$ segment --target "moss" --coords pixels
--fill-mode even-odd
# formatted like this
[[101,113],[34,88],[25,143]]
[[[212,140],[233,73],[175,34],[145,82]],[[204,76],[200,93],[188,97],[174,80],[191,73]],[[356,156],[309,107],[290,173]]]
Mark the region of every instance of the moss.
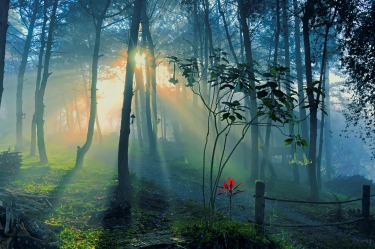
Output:
[[172,231],[176,234],[185,237],[189,243],[189,247],[194,248],[211,248],[220,246],[224,248],[278,248],[275,242],[274,242],[260,232],[256,225],[248,222],[239,222],[229,218],[221,214],[217,214],[212,220],[208,222],[202,217],[196,213],[195,216],[191,216],[187,218],[177,220],[172,223]]

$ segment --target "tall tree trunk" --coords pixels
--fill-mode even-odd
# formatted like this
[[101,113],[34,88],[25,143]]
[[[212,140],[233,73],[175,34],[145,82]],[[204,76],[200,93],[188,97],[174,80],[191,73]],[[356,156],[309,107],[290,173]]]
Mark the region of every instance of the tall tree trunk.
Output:
[[63,103],[65,108],[66,114],[66,125],[67,125],[66,127],[68,132],[70,132],[70,113],[68,108],[66,104],[64,92],[62,89],[62,93]]
[[[198,15],[198,9],[197,0],[194,0],[193,3],[193,47],[194,59],[195,57],[198,61],[199,54],[198,56],[199,39],[199,35],[200,31]],[[198,96],[197,94],[193,94],[193,107],[197,107],[198,103]]]
[[52,52],[53,36],[55,30],[56,22],[57,16],[56,18],[56,13],[59,0],[55,0],[53,3],[52,8],[50,19],[46,44],[46,49],[44,61],[43,73],[39,90],[38,90],[36,107],[37,105],[36,114],[37,136],[37,142],[39,154],[40,162],[43,163],[48,163],[48,160],[45,146],[44,135],[44,98],[45,90],[47,85],[48,79],[51,73],[49,73],[49,65]]
[[[260,179],[265,179],[265,169],[267,164],[269,164],[269,157],[270,139],[272,123],[272,119],[268,117],[267,122],[267,124],[265,137],[264,150],[263,148],[262,158],[260,166]],[[276,67],[278,63],[278,56],[279,44],[281,27],[280,16],[280,0],[276,0],[276,27],[274,43],[274,52],[273,63],[274,67]],[[274,98],[272,94],[272,99]]]
[[250,81],[250,85],[251,89],[254,89],[250,94],[249,98],[250,106],[249,105],[252,122],[251,129],[251,145],[252,143],[251,152],[251,157],[252,161],[251,166],[251,175],[250,177],[253,181],[259,177],[258,152],[258,139],[259,127],[257,126],[258,122],[257,113],[257,105],[254,79],[255,79],[253,67],[253,60],[251,44],[250,34],[246,16],[246,9],[244,4],[244,0],[238,0],[238,8],[240,15],[240,24],[243,35],[243,40],[245,49],[246,63],[250,65],[250,70],[248,74]]
[[219,13],[222,19],[226,35],[226,36],[230,50],[234,59],[236,63],[239,63],[239,61],[234,49],[233,44],[231,39],[227,22],[225,17],[225,13],[222,9],[221,5],[221,1],[219,0],[217,0],[217,4]]
[[[310,106],[310,129],[309,158],[311,162],[308,167],[309,169],[310,196],[312,200],[319,200],[319,191],[317,182],[316,167],[316,159],[317,125],[317,111],[318,107],[314,97],[314,92],[312,91],[307,92],[308,102]],[[312,74],[311,59],[310,36],[310,31],[309,22],[314,12],[314,4],[311,0],[307,0],[304,10],[304,16],[302,17],[303,31],[304,44],[305,56],[306,78],[306,84],[308,89],[312,89],[314,87],[313,83]]]
[[[301,37],[300,30],[300,20],[298,16],[294,16],[294,23],[295,51],[296,69],[298,88],[298,102],[300,103],[299,108],[299,112],[301,123],[301,134],[304,139],[309,143],[309,135],[307,121],[307,117],[306,108],[304,108],[305,96],[304,92],[303,79],[303,68],[302,63],[301,46],[300,35]],[[293,0],[293,9],[294,13],[298,13],[299,11],[297,0]],[[306,171],[308,177],[309,173],[309,168],[307,167]]]
[[24,77],[28,60],[31,43],[33,36],[34,29],[38,11],[40,5],[39,0],[34,0],[32,14],[30,20],[26,38],[23,50],[20,66],[17,79],[16,105],[16,151],[22,151],[23,147],[23,120],[24,116],[23,109],[23,91]]
[[145,5],[142,9],[142,39],[143,51],[147,51],[145,64],[146,70],[146,94],[145,98],[146,102],[146,117],[147,127],[149,142],[149,153],[151,157],[156,156],[156,136],[154,133],[152,118],[151,105],[151,83],[150,56],[150,51],[148,41],[149,38],[147,33],[149,22],[146,11],[147,7],[146,1],[144,4]]
[[[154,47],[153,41],[150,30],[149,23],[147,23],[146,28],[147,42],[149,50],[150,65],[151,87],[151,102],[153,133],[155,141],[155,146],[157,145],[158,127],[157,106],[156,85],[157,84],[156,79],[156,61]],[[147,20],[149,20],[148,17]]]
[[118,162],[118,177],[119,183],[118,196],[119,201],[125,204],[129,204],[129,195],[131,192],[131,187],[129,171],[128,151],[129,147],[130,124],[131,106],[132,99],[133,93],[133,81],[135,62],[135,56],[137,51],[138,35],[139,30],[141,13],[142,5],[143,0],[135,0],[134,7],[133,15],[130,28],[130,34],[128,46],[128,53],[126,69],[125,85],[122,112],[120,135],[119,141]]
[[[289,85],[291,84],[290,73],[290,53],[289,48],[290,50],[289,40],[288,23],[289,17],[287,11],[288,0],[282,0],[282,8],[283,16],[282,20],[283,28],[284,48],[285,52],[285,65],[288,69],[286,72],[286,81],[287,83],[286,92],[289,96],[290,90]],[[300,181],[299,171],[298,164],[294,163],[293,164],[293,181],[298,184]],[[289,130],[293,136],[294,133],[294,125],[290,123],[289,124]],[[293,155],[295,152],[292,146],[290,146],[290,155]]]
[[97,117],[97,88],[98,68],[98,64],[100,56],[99,54],[101,33],[102,29],[103,22],[105,18],[106,13],[110,5],[111,0],[106,0],[105,4],[102,10],[99,14],[92,13],[94,19],[95,25],[95,41],[93,54],[91,80],[91,92],[90,113],[87,134],[86,141],[82,147],[77,146],[77,151],[75,167],[82,167],[83,163],[84,157],[90,148],[93,140],[95,122]]
[[43,64],[43,60],[44,52],[46,44],[45,38],[46,26],[48,19],[47,14],[48,6],[45,1],[44,3],[43,10],[43,21],[42,28],[40,36],[40,46],[38,58],[37,74],[35,87],[34,100],[34,112],[32,120],[31,129],[31,137],[30,156],[36,156],[37,138],[37,128],[36,121],[37,117],[36,112],[38,109],[38,94],[41,82],[42,76]]
[[[323,52],[322,57],[321,66],[319,89],[321,90],[325,88],[325,80],[327,77],[326,72],[327,56],[327,52],[328,36],[331,24],[327,22],[325,33],[323,47]],[[325,115],[323,111],[321,111],[321,121],[320,130],[319,143],[317,161],[317,180],[319,188],[320,190],[322,186],[321,179],[321,164],[323,149],[323,140],[325,123]],[[320,96],[322,96],[322,105],[324,108],[325,100],[324,96],[318,93],[316,98],[319,103],[320,101]]]
[[330,107],[330,92],[329,71],[330,71],[328,62],[327,60],[326,69],[325,90],[325,103],[327,115],[324,129],[325,147],[326,168],[326,173],[327,179],[331,179],[332,175],[331,154],[331,134]]
[[4,79],[5,56],[6,44],[6,37],[8,26],[8,13],[10,0],[1,0],[0,5],[0,108],[1,106],[2,96],[4,89],[3,85]]
[[76,115],[76,119],[78,123],[79,129],[79,133],[82,134],[82,128],[80,119],[79,110],[77,102],[76,92],[75,90],[74,97],[75,105]]
[[[135,107],[135,118],[136,116],[135,122],[137,129],[137,134],[138,140],[140,147],[142,147],[144,146],[143,142],[141,126],[140,109],[140,102],[139,95],[140,97],[138,83],[137,86],[135,90],[134,89],[135,95],[134,93],[135,101],[134,99]],[[134,123],[133,124],[134,126]]]
[[95,122],[97,130],[97,134],[99,139],[99,143],[102,143],[103,141],[102,133],[101,129],[100,122],[98,115],[98,111],[96,110]]
[[138,88],[139,98],[140,105],[139,106],[141,110],[141,114],[138,118],[138,122],[140,122],[141,123],[142,137],[145,143],[149,145],[149,141],[148,136],[145,135],[148,133],[147,126],[146,107],[146,100],[144,82],[142,68],[141,66],[137,67],[137,65],[134,70],[135,78],[136,83]]

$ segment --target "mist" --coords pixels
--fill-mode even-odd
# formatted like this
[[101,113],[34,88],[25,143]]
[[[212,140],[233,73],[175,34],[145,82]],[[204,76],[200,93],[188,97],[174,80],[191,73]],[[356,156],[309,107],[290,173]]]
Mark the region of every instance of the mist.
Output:
[[374,178],[374,100],[373,96],[374,38],[372,34],[374,5],[371,1],[340,3],[336,1],[296,1],[278,0],[256,1],[171,0],[99,1],[32,0],[26,1],[4,1],[0,5],[5,21],[0,20],[1,49],[4,65],[0,79],[4,89],[0,99],[0,236],[6,248],[370,248],[374,241],[374,206],[371,191]]

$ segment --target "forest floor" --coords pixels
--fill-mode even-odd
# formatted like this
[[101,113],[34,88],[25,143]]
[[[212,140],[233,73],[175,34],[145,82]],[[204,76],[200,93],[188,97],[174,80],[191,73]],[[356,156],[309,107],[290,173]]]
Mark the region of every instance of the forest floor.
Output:
[[[185,239],[173,233],[173,222],[182,217],[192,215],[200,210],[202,195],[201,170],[192,166],[188,159],[184,156],[183,149],[173,144],[168,144],[157,160],[151,160],[143,156],[145,151],[133,150],[130,164],[135,192],[133,202],[132,215],[121,220],[103,218],[110,204],[117,181],[115,177],[117,152],[112,145],[94,146],[90,151],[83,168],[78,170],[74,170],[74,153],[65,147],[50,147],[50,164],[40,165],[37,158],[25,158],[19,173],[9,180],[3,179],[0,187],[19,190],[29,193],[49,195],[53,208],[47,212],[34,214],[35,220],[52,228],[60,237],[62,249],[79,248],[85,249],[112,248],[189,248]],[[289,243],[289,248],[375,248],[374,227],[364,232],[360,224],[352,224],[336,226],[318,226],[323,224],[352,218],[347,215],[351,209],[360,207],[356,204],[345,206],[331,206],[290,204],[266,201],[266,222],[271,225],[266,227],[266,231],[274,240]],[[254,191],[254,183],[245,182],[241,187],[247,191],[237,195],[233,199],[232,217],[243,222],[253,221]],[[272,184],[267,185],[266,194],[278,198],[287,198],[293,192],[293,199],[305,199],[308,188],[302,184],[296,187],[292,182],[278,180]],[[225,214],[229,213],[227,196],[222,195],[217,198],[216,209]],[[322,201],[332,201],[333,194],[322,192]],[[280,224],[298,226],[294,227],[277,226]],[[302,227],[306,225],[315,225],[318,227]],[[337,198],[347,198],[344,196],[333,195]]]
[[[355,219],[359,217],[350,217],[346,214],[351,210],[359,207],[358,205],[336,206],[325,206],[310,204],[304,207],[299,204],[270,202],[266,202],[266,222],[270,224],[265,230],[278,240],[287,241],[296,248],[375,248],[375,234],[366,232],[362,228],[362,223],[357,223],[335,226],[325,226],[325,224]],[[194,169],[183,155],[182,149],[174,148],[172,154],[169,147],[168,154],[175,155],[165,160],[163,154],[158,160],[153,162],[145,158],[134,159],[130,164],[132,173],[142,178],[153,182],[166,193],[169,199],[169,220],[175,219],[174,215],[185,209],[178,204],[186,205],[185,201],[191,201],[197,203],[202,203],[202,183],[201,171]],[[254,192],[254,184],[245,181],[241,188],[249,190],[234,197],[234,204],[232,208],[232,217],[243,222],[253,220]],[[288,197],[289,193],[294,193],[293,199],[305,200],[308,192],[307,186],[297,186],[291,182],[278,181],[272,184],[268,192],[274,194],[273,196],[279,198]],[[227,196],[217,196],[216,210],[229,214],[229,208]],[[170,231],[166,226],[165,230],[157,231],[156,237],[162,238],[163,243],[167,240],[172,238]],[[323,192],[320,201],[334,201],[338,198],[347,198],[334,194]],[[153,235],[140,236],[142,242],[146,245],[152,244],[155,239]]]

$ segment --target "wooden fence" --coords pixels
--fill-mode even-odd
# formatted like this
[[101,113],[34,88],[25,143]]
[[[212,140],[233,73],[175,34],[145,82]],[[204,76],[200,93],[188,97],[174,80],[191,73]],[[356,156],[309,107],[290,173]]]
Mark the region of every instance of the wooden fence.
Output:
[[[262,181],[256,181],[255,186],[255,223],[260,226],[269,225],[264,222],[265,212],[265,200],[281,202],[309,204],[328,205],[335,205],[353,202],[360,201],[362,202],[362,217],[357,219],[352,220],[343,222],[330,223],[315,225],[303,225],[306,227],[329,226],[333,226],[357,222],[363,220],[369,220],[370,216],[370,198],[375,196],[375,195],[370,195],[370,185],[363,185],[362,197],[360,198],[345,201],[325,202],[305,201],[297,200],[293,200],[274,198],[269,197],[265,196],[265,183]],[[288,227],[301,226],[299,225],[289,225],[271,224],[274,226],[281,226]]]

